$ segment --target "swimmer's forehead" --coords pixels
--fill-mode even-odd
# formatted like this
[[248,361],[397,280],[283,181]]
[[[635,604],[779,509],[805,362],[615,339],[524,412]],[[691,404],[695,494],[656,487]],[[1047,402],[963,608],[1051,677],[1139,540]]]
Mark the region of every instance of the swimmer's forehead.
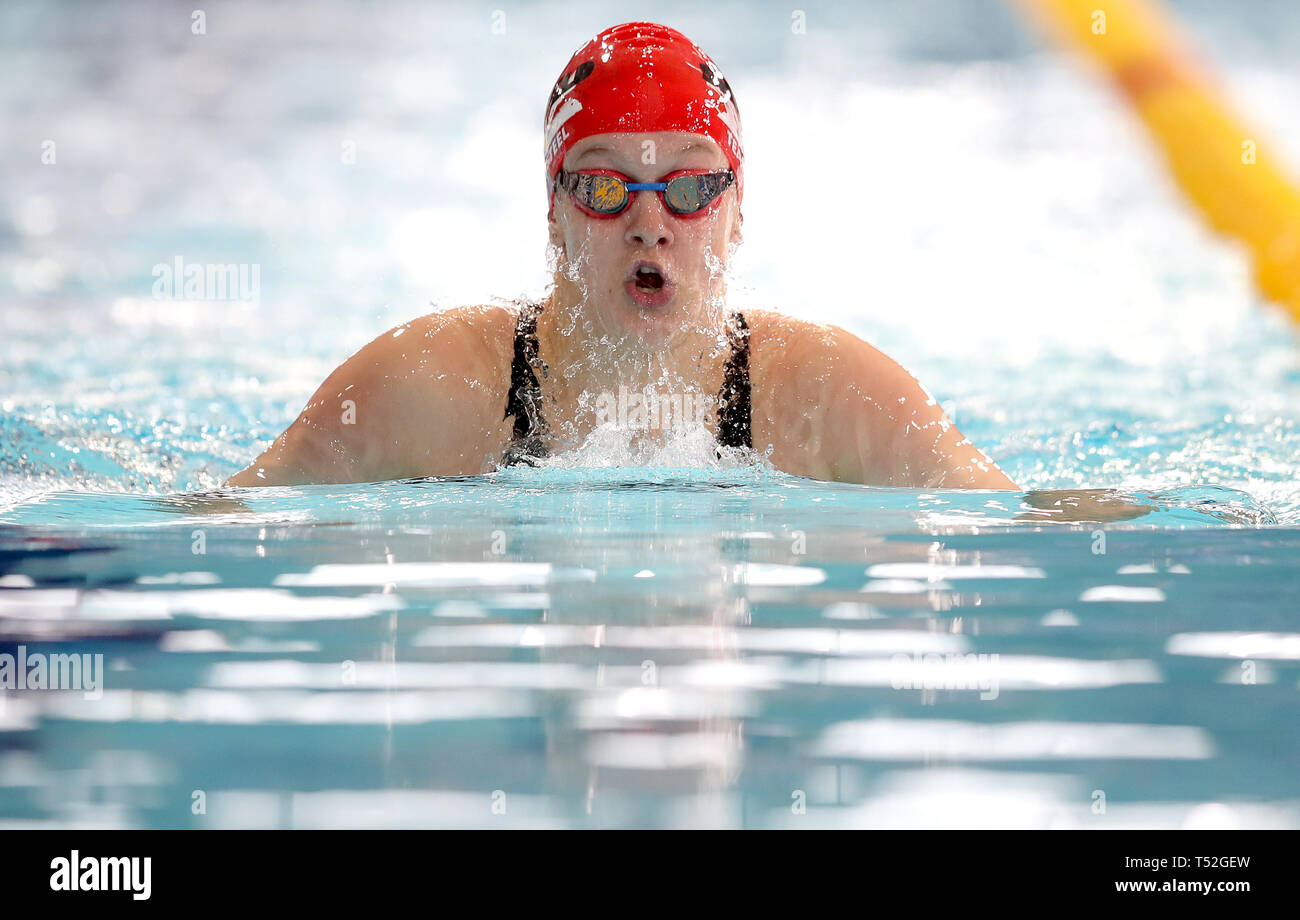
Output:
[[[652,165],[674,169],[709,168],[726,168],[726,158],[717,143],[707,136],[676,132],[601,134],[582,139],[573,146],[565,157],[565,169],[605,167],[630,173],[633,167]],[[649,144],[653,144],[653,163],[645,164]]]

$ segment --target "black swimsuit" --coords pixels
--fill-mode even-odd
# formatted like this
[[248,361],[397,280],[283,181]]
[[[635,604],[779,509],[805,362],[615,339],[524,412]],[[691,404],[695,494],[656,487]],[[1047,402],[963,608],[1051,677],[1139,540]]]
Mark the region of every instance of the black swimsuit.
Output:
[[[537,335],[537,318],[543,305],[539,303],[522,309],[516,325],[510,387],[504,418],[514,417],[513,438],[503,454],[501,467],[524,463],[534,466],[534,460],[549,453],[545,438],[548,430],[540,410],[540,388],[534,369],[540,362]],[[718,440],[720,447],[752,448],[751,395],[749,368],[749,329],[741,312],[735,311],[727,331],[732,350],[725,369],[720,401]],[[721,457],[721,449],[714,452]]]

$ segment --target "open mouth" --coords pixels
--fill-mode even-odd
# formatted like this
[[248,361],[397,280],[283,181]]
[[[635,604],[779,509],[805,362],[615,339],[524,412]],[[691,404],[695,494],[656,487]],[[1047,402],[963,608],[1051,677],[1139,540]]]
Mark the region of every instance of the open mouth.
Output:
[[643,308],[652,309],[662,309],[673,299],[676,286],[660,264],[654,262],[642,261],[635,264],[625,281],[625,289],[633,302]]
[[638,290],[645,292],[652,292],[661,290],[667,281],[664,276],[655,266],[641,265],[634,272],[633,279]]

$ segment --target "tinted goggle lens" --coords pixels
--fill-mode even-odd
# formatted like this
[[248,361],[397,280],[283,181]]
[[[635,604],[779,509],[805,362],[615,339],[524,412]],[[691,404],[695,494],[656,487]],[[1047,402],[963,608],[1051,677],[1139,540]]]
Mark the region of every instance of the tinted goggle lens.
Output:
[[664,194],[664,200],[669,209],[677,213],[691,213],[703,209],[724,192],[730,183],[731,173],[719,173],[677,177],[667,182]]
[[615,214],[624,209],[629,201],[630,194],[624,182],[615,177],[598,175],[576,175],[577,183],[573,193],[578,200],[591,209],[602,213]]
[[734,180],[734,173],[728,170],[724,172],[678,176],[665,183],[634,184],[630,191],[628,182],[615,176],[560,173],[559,184],[566,189],[584,206],[598,213],[612,215],[620,213],[629,204],[631,191],[651,190],[662,193],[667,208],[677,214],[691,214],[704,209],[726,190]]

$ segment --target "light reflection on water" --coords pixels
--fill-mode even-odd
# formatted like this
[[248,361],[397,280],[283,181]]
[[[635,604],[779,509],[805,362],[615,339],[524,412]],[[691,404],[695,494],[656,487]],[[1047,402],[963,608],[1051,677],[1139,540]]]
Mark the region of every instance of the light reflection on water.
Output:
[[[103,696],[34,690],[4,694],[0,721],[0,815],[6,824],[204,827],[1300,826],[1300,785],[1293,770],[1300,664],[1292,618],[1300,533],[1223,520],[1225,502],[1249,516],[1249,502],[1234,494],[1206,511],[1201,490],[1152,502],[1146,516],[1111,524],[1021,522],[1012,496],[980,526],[934,525],[936,502],[982,508],[983,495],[839,487],[770,474],[540,471],[474,481],[426,481],[172,497],[61,493],[9,510],[0,527],[0,648],[104,654]],[[539,488],[528,504],[515,500],[524,476]],[[206,814],[191,811],[194,791],[205,792]],[[1106,552],[1092,551],[1104,525]]]

